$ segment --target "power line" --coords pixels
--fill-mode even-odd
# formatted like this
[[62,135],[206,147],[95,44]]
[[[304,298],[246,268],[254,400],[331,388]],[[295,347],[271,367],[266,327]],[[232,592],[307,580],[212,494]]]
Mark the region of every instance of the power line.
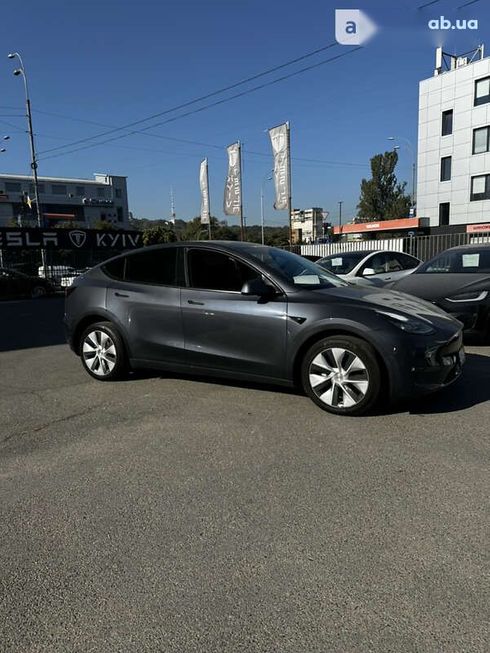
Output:
[[[203,111],[257,91],[326,64],[335,61],[363,48],[359,46],[332,57],[321,61],[270,81],[251,88],[241,92],[195,109],[154,124],[140,130],[135,130],[96,143],[92,143],[66,152],[61,152],[40,158],[40,160],[44,160],[75,153],[87,149],[100,146],[126,137],[135,134],[166,124]],[[45,153],[53,150],[46,150]]]
[[186,102],[181,104],[133,122],[102,132],[98,134],[65,144],[65,146],[61,146],[42,151],[38,154],[43,154],[87,142],[143,123],[188,107],[192,105],[228,91],[289,66],[311,57],[338,45],[336,41],[317,49],[298,57],[227,86]]

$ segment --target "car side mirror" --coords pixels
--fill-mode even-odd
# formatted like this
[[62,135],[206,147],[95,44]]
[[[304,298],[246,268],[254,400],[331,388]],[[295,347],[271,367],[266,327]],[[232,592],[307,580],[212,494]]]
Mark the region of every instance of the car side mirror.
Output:
[[266,283],[260,278],[256,278],[249,281],[245,282],[241,290],[242,295],[263,297],[272,296],[275,294],[274,288]]
[[365,268],[362,274],[364,275],[362,276],[372,276],[376,274],[374,269],[372,268]]

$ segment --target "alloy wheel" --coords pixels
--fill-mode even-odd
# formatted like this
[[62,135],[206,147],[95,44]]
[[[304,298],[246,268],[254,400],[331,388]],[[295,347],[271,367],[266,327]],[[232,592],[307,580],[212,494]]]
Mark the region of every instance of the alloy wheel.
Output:
[[117,354],[115,344],[111,337],[102,330],[97,329],[90,332],[84,337],[82,348],[82,354],[84,362],[88,369],[94,374],[100,377],[108,376],[113,370],[117,361]]
[[369,374],[366,366],[358,355],[344,348],[334,347],[328,348],[317,354],[310,364],[308,375],[311,387],[316,396],[324,403],[333,408],[351,408],[359,403],[364,399],[369,388]]

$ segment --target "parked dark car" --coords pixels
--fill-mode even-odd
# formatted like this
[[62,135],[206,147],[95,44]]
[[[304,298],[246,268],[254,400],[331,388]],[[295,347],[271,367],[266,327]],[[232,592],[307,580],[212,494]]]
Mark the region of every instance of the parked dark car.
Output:
[[403,294],[372,287],[354,287],[294,253],[260,245],[214,241],[153,246],[114,258],[75,279],[67,291],[65,318],[68,340],[89,374],[99,380],[114,380],[126,374],[129,368],[144,367],[293,385],[298,383],[318,406],[333,413],[354,415],[366,412],[380,399],[386,404],[392,399],[437,390],[456,380],[461,371],[464,358],[460,323],[431,304]]
[[467,245],[449,249],[438,255],[418,268],[414,273],[386,287],[406,292],[434,303],[461,321],[466,331],[488,338],[490,334],[490,245]]
[[0,268],[0,298],[6,298],[23,297],[27,296],[37,298],[50,294],[54,291],[52,284],[48,281],[34,276],[30,276],[18,271],[5,268]]

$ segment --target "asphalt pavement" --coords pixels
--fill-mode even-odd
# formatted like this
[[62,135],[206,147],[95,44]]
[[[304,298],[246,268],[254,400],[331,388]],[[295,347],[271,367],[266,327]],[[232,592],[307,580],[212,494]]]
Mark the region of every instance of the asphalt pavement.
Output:
[[0,303],[0,652],[11,653],[131,652],[206,653],[338,653],[455,653],[488,651],[488,445],[490,430],[490,348],[470,346],[464,376],[446,392],[360,419],[327,415],[301,394],[278,388],[144,373],[118,383],[100,383],[90,378],[63,342],[60,299]]

